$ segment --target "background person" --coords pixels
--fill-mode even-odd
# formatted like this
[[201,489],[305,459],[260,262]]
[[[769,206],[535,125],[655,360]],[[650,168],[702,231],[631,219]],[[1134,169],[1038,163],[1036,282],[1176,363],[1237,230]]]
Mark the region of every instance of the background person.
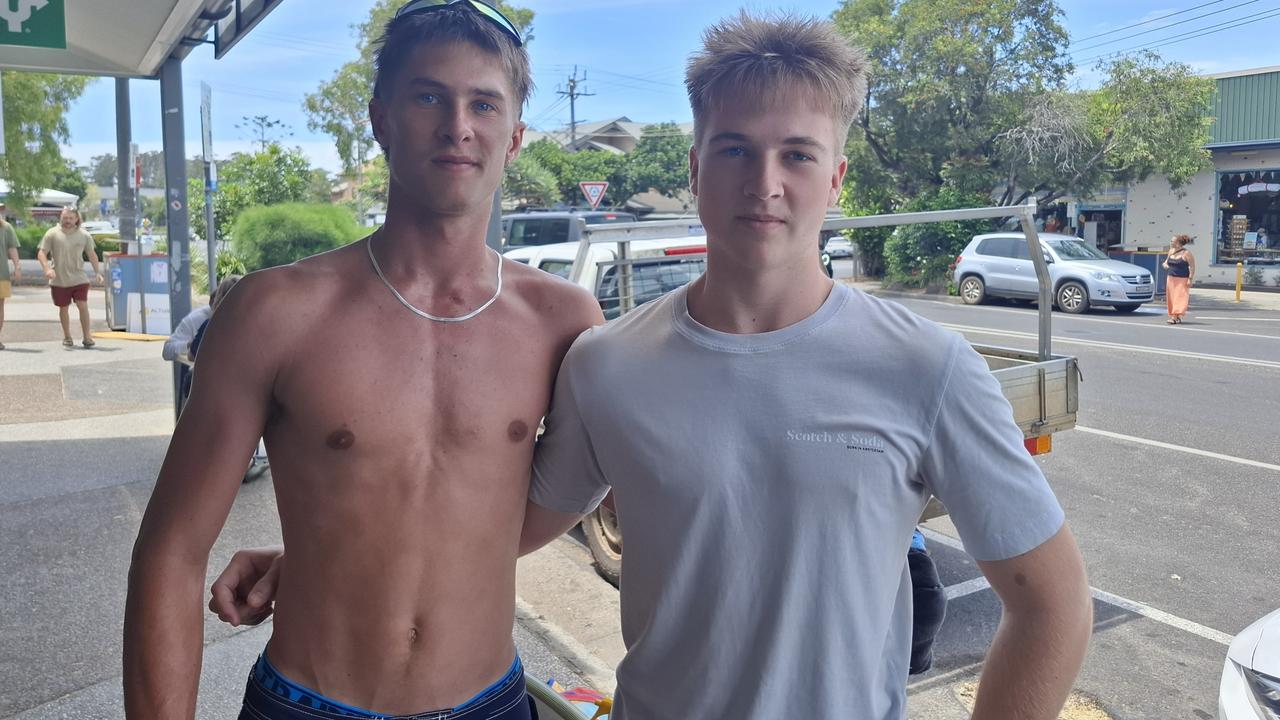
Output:
[[74,345],[70,329],[69,306],[73,301],[77,307],[82,333],[82,343],[85,348],[92,348],[96,344],[91,335],[88,303],[89,280],[83,268],[86,257],[92,265],[96,282],[101,284],[103,280],[92,236],[81,228],[82,220],[79,211],[71,206],[62,210],[58,226],[51,228],[41,240],[37,256],[45,275],[49,280],[53,302],[59,309],[59,316],[64,336],[62,343],[66,348]]
[[[0,332],[3,332],[5,299],[12,295],[9,262],[13,263],[12,281],[21,281],[21,267],[18,252],[19,245],[16,234],[11,224],[6,221],[3,216],[3,204],[0,204]],[[0,342],[0,350],[5,349],[4,345]]]
[[1166,283],[1166,296],[1168,317],[1167,324],[1180,324],[1187,313],[1189,302],[1189,289],[1193,281],[1195,272],[1195,258],[1186,246],[1192,243],[1192,238],[1184,233],[1173,237],[1167,257],[1163,264],[1169,273]]

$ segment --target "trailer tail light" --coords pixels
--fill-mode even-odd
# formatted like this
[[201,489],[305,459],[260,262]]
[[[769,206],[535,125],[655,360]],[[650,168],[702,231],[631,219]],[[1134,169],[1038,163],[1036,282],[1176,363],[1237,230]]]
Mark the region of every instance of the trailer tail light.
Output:
[[668,248],[664,250],[664,255],[668,256],[700,254],[707,252],[705,246],[694,246],[692,247]]
[[1045,435],[1037,437],[1024,439],[1024,446],[1031,455],[1048,454],[1052,449],[1052,435]]
[[963,258],[963,255],[958,255],[955,260],[954,262],[954,266],[958,266],[961,262]]

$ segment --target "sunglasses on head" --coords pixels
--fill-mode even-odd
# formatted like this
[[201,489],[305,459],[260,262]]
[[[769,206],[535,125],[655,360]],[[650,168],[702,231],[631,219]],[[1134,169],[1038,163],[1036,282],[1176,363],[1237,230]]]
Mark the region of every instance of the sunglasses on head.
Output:
[[522,46],[522,40],[518,30],[510,20],[494,7],[480,0],[414,0],[402,6],[396,13],[394,19],[398,19],[409,15],[436,10],[459,4],[468,6],[496,25],[510,36],[517,46]]

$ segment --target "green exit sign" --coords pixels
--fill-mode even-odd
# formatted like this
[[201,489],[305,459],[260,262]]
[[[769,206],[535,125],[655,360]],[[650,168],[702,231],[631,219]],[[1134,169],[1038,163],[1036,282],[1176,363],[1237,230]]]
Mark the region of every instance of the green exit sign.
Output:
[[0,45],[12,45],[61,49],[66,49],[65,10],[65,0],[0,0]]

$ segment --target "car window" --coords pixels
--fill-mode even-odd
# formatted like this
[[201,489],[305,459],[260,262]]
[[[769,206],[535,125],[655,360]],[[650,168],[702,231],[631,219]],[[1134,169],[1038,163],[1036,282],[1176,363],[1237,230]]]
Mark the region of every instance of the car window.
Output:
[[507,236],[507,247],[536,246],[567,242],[569,233],[569,220],[564,218],[532,218],[512,220],[510,230]]
[[1109,259],[1107,255],[1083,241],[1075,241],[1055,240],[1048,243],[1059,257],[1065,260],[1086,260]]
[[1010,245],[1011,257],[1016,259],[1029,260],[1030,258],[1029,247],[1025,238],[1019,238],[1015,239],[1011,238],[1008,241]]
[[566,261],[548,260],[540,263],[538,267],[541,270],[563,278],[568,279],[572,266],[572,261]]
[[982,241],[979,245],[976,252],[983,255],[1002,257],[1013,257],[1013,250],[1011,240],[1007,238],[989,238]]
[[[632,266],[631,293],[637,307],[682,286],[695,279],[705,271],[706,260],[704,255],[689,257],[673,257],[657,262],[638,263]],[[606,319],[612,319],[621,315],[621,304],[619,300],[619,266],[611,265],[604,273],[599,281],[597,296]]]

